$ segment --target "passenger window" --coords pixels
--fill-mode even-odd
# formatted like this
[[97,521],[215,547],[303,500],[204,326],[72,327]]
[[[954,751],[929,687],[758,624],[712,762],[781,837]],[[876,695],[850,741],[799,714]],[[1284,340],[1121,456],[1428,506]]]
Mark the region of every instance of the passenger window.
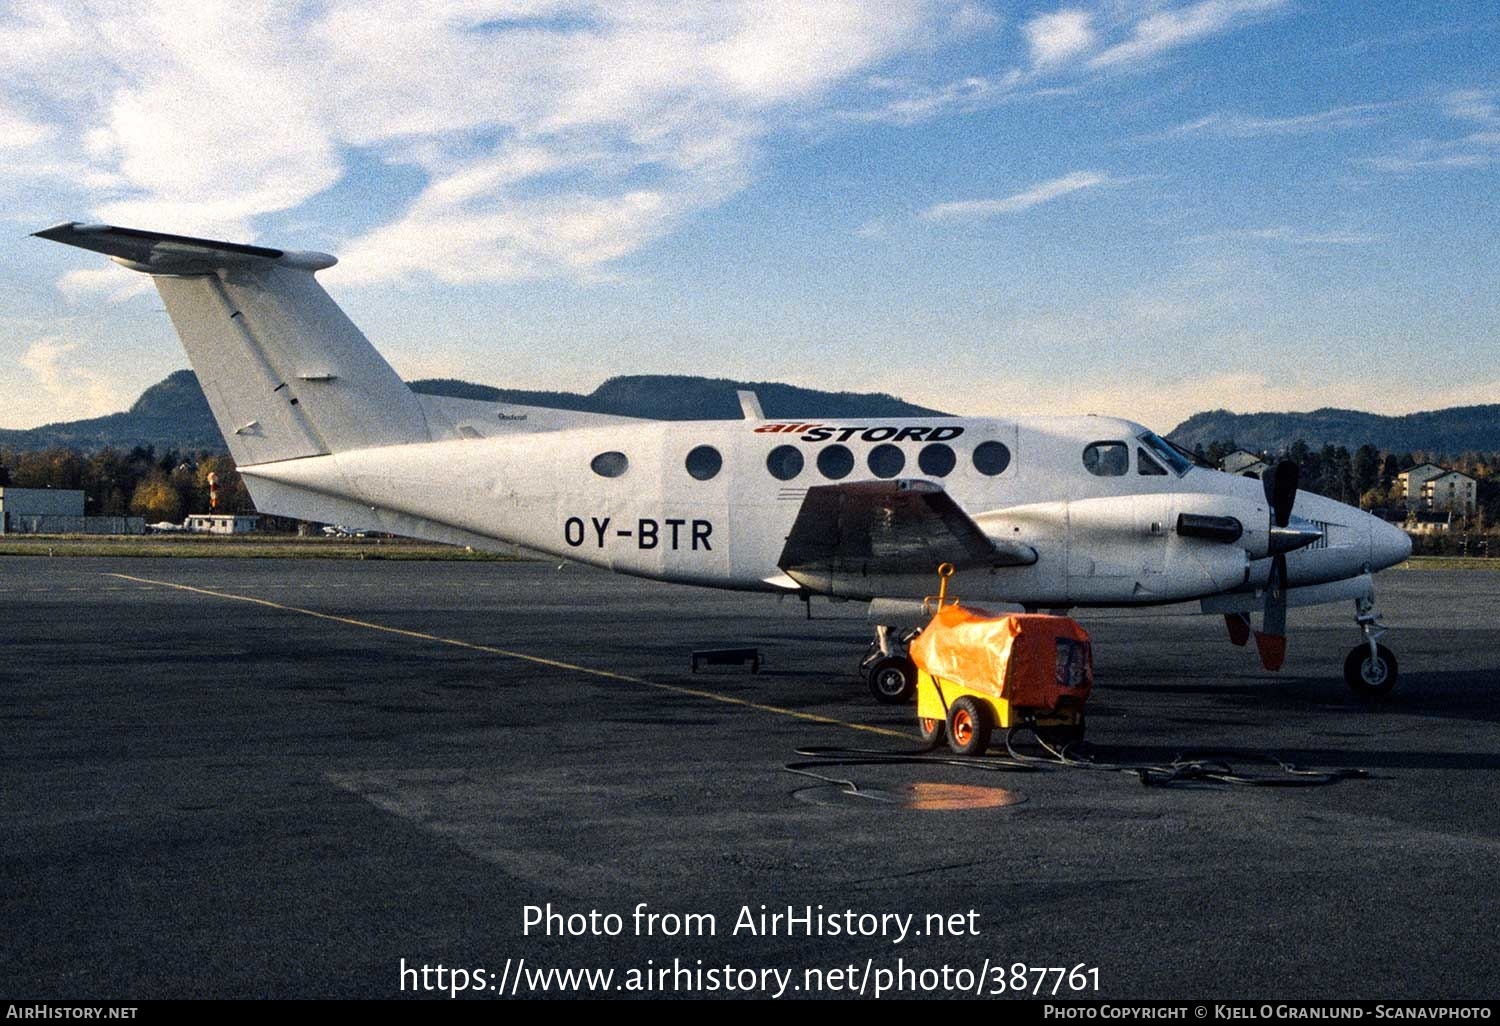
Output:
[[972,455],[973,466],[982,474],[989,476],[996,476],[1004,472],[1008,467],[1011,457],[1009,450],[1004,444],[996,441],[986,441],[976,447]]
[[918,458],[919,467],[924,474],[933,477],[946,477],[956,466],[956,456],[951,447],[942,443],[931,443],[921,449]]
[[878,478],[888,479],[897,476],[904,468],[905,456],[901,449],[891,444],[876,445],[870,452],[866,461],[870,470]]
[[628,459],[624,453],[616,451],[609,451],[597,455],[591,462],[590,466],[594,473],[607,478],[616,478],[622,476],[628,469],[629,464]]
[[707,481],[716,476],[722,467],[722,458],[717,449],[708,445],[701,445],[688,452],[685,462],[685,467],[690,476],[699,481]]
[[1167,476],[1168,472],[1153,456],[1142,447],[1137,447],[1137,471],[1139,476]]
[[838,480],[847,476],[853,470],[855,460],[852,453],[846,446],[834,444],[824,448],[818,453],[817,462],[819,471],[826,477],[832,480]]
[[790,445],[783,445],[775,448],[769,453],[766,462],[768,470],[778,480],[786,481],[795,478],[803,471],[804,459],[800,449]]
[[1094,475],[1103,477],[1122,476],[1128,472],[1129,453],[1125,443],[1117,441],[1101,441],[1089,444],[1083,451],[1083,463],[1088,472]]

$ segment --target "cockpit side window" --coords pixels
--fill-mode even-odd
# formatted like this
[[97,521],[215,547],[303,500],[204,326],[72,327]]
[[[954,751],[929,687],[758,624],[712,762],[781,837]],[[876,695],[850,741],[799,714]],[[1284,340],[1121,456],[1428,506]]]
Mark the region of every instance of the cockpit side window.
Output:
[[1143,447],[1137,446],[1137,473],[1141,476],[1166,476],[1169,472]]
[[[1193,467],[1193,462],[1177,447],[1154,433],[1148,431],[1138,436],[1138,442],[1154,456],[1157,464],[1164,467],[1180,478]],[[1147,470],[1141,468],[1140,473],[1147,474]]]
[[1086,446],[1083,452],[1083,463],[1088,472],[1096,476],[1107,477],[1124,476],[1129,470],[1129,450],[1127,445],[1120,441],[1096,441]]

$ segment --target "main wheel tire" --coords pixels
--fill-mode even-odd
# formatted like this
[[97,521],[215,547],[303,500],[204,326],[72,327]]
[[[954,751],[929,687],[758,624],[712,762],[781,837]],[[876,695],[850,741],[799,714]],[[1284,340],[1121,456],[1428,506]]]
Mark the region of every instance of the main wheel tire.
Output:
[[917,675],[915,664],[909,658],[891,656],[879,660],[871,666],[868,677],[868,686],[873,697],[882,704],[905,704],[915,696]]
[[1376,658],[1372,661],[1368,644],[1360,644],[1349,652],[1344,665],[1344,676],[1346,683],[1354,693],[1363,697],[1379,697],[1389,694],[1398,681],[1398,665],[1395,655],[1383,645],[1376,645]]
[[937,748],[943,743],[946,733],[946,721],[940,718],[918,718],[918,723],[920,740],[924,751],[929,751]]
[[965,696],[956,700],[950,707],[947,724],[948,743],[951,749],[959,755],[971,756],[983,754],[988,748],[993,727],[989,706],[971,697]]

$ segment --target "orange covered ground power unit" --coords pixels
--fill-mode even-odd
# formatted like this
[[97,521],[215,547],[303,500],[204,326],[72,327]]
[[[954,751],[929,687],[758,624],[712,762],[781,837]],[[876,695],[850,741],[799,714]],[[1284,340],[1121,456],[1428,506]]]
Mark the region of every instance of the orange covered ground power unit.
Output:
[[1008,728],[1021,721],[1064,736],[1081,737],[1084,709],[1093,684],[1092,655],[1089,636],[1077,622],[1065,616],[1026,614],[997,616],[953,604],[942,607],[910,646],[910,655],[918,669],[917,714],[924,738],[935,744],[945,734],[955,750],[970,755],[985,750],[993,727]]

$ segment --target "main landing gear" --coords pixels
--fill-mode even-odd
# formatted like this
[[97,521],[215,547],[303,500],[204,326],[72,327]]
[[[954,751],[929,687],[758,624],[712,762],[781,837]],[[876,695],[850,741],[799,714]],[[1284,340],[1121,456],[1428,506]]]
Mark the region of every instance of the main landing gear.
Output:
[[1346,683],[1355,694],[1365,697],[1377,697],[1387,695],[1395,686],[1398,679],[1397,657],[1385,646],[1377,642],[1388,630],[1374,611],[1373,598],[1362,598],[1355,601],[1356,621],[1364,636],[1364,640],[1349,652],[1344,663],[1344,677]]
[[881,704],[903,704],[911,701],[916,692],[917,670],[908,653],[908,644],[919,633],[920,628],[898,633],[891,627],[881,625],[876,627],[876,635],[866,656],[860,664],[860,672],[866,678],[872,696]]

